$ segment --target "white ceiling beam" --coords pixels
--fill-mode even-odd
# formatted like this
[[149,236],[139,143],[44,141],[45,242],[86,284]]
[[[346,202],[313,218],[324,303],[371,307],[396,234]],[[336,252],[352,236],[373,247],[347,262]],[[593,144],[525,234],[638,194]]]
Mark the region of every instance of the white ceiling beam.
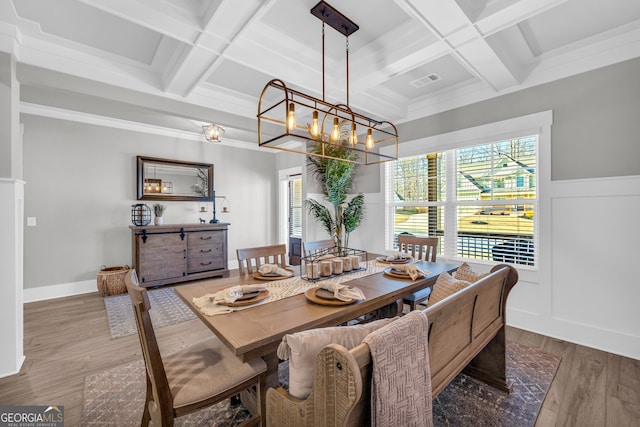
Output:
[[396,3],[412,16],[416,17],[424,25],[437,36],[443,39],[452,34],[470,26],[470,21],[458,4],[453,0],[396,0]]
[[195,42],[190,51],[176,64],[174,73],[167,78],[166,85],[166,91],[184,96],[188,96],[198,84],[202,83],[219,64],[220,59],[224,56],[226,49],[254,22],[262,17],[275,1],[271,0],[264,2],[257,0],[239,2],[231,0],[224,0],[212,15],[204,27],[204,32],[214,32],[220,38],[227,40],[226,45],[220,49],[220,54],[213,53],[201,45],[200,36]]
[[439,38],[448,44],[451,53],[471,72],[478,77],[494,90],[497,91],[517,84],[518,80],[479,32],[462,9],[455,0],[397,0],[395,1]]
[[501,31],[515,25],[543,12],[558,6],[569,0],[523,0],[515,1],[511,0],[507,2],[494,2],[482,12],[474,24],[477,29],[484,37]]
[[[272,77],[282,79],[287,83],[317,94],[321,93],[322,85],[321,54],[295,39],[274,32],[263,22],[257,21],[247,31],[237,38],[233,45],[225,51],[225,58]],[[339,64],[326,57],[326,69],[336,68]],[[327,78],[327,87],[338,83],[330,74]]]
[[461,61],[464,61],[468,68],[472,69],[476,75],[482,76],[482,79],[490,85],[494,90],[498,91],[519,84],[516,77],[484,39],[476,39],[457,48],[456,53]]

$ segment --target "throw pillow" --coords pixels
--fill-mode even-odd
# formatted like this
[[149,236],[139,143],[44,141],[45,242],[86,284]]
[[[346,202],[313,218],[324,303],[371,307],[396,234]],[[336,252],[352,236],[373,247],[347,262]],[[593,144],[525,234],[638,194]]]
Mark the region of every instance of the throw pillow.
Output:
[[479,274],[474,271],[468,263],[464,262],[456,271],[453,276],[455,278],[461,280],[467,281],[472,283],[477,281],[481,279],[490,274],[490,273]]
[[289,394],[302,399],[306,399],[312,390],[315,374],[315,358],[326,345],[334,343],[339,344],[350,350],[360,344],[366,335],[396,319],[382,319],[361,325],[321,328],[285,335],[277,350],[278,357],[282,360],[289,360]]
[[430,297],[429,298],[427,306],[429,307],[446,298],[456,292],[463,289],[471,283],[467,281],[456,279],[446,272],[442,272],[439,276],[434,286]]

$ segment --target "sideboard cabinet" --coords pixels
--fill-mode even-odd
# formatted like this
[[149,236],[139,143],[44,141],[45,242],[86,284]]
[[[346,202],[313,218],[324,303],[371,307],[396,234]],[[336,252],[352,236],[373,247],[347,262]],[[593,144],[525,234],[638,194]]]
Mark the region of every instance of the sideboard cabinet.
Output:
[[132,265],[136,270],[140,284],[147,287],[176,283],[192,280],[213,277],[225,277],[229,276],[227,253],[227,236],[228,224],[224,223],[216,224],[178,224],[166,225],[130,226],[132,234]]

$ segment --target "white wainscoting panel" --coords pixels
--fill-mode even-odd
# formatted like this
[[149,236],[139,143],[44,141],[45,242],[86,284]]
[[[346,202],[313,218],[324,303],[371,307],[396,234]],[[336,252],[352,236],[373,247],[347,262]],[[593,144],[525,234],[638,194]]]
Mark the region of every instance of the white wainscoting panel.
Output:
[[[640,311],[636,308],[640,297],[640,280],[638,276],[640,229],[638,222],[640,210],[640,176],[622,177],[551,182],[547,190],[549,224],[541,229],[541,235],[547,243],[543,249],[550,252],[540,259],[548,260],[540,264],[539,299],[532,295],[529,301],[515,299],[509,302],[510,324],[539,333],[640,360]],[[525,312],[540,312],[538,316]]]
[[640,229],[637,225],[639,216],[640,196],[631,197],[621,196],[600,196],[596,197],[572,197],[554,198],[552,204],[553,268],[552,314],[554,318],[574,322],[588,326],[639,336],[640,312],[637,308],[640,300],[640,277],[638,273]]

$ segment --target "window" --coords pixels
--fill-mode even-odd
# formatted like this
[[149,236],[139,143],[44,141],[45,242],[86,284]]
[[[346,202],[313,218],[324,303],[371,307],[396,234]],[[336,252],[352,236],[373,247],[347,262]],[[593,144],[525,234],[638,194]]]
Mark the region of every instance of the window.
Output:
[[288,220],[289,228],[289,237],[293,236],[302,238],[302,213],[303,208],[302,197],[302,180],[300,175],[290,176],[288,183],[289,197],[288,196],[289,204]]
[[397,249],[397,234],[408,233],[418,236],[440,236],[439,254],[460,258],[535,265],[535,214],[537,206],[537,167],[538,135],[531,135],[449,149],[438,152],[404,157],[386,165],[388,224],[387,249]]

